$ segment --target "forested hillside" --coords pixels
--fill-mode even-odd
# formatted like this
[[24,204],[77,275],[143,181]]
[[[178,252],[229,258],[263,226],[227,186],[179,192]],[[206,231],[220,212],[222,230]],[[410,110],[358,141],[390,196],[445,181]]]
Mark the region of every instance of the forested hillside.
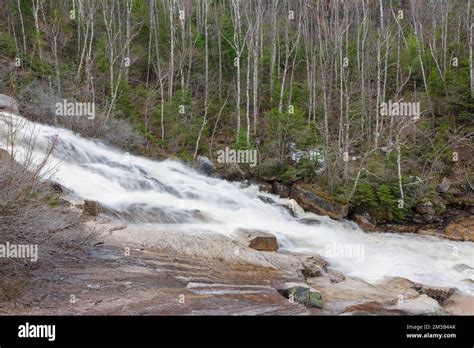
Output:
[[[21,114],[34,120],[68,127],[86,136],[103,139],[128,151],[151,157],[172,156],[192,163],[200,154],[216,162],[217,151],[225,148],[258,150],[258,163],[254,168],[246,164],[238,165],[247,177],[261,178],[287,185],[302,181],[316,184],[340,201],[348,202],[353,211],[367,212],[378,221],[402,220],[412,216],[412,208],[429,201],[436,214],[443,213],[447,205],[470,206],[464,195],[472,193],[474,178],[472,171],[474,118],[473,1],[343,0],[274,0],[261,1],[173,0],[3,0],[0,5],[0,93],[11,95],[19,101]],[[64,100],[95,103],[95,117],[57,117],[54,105]]]

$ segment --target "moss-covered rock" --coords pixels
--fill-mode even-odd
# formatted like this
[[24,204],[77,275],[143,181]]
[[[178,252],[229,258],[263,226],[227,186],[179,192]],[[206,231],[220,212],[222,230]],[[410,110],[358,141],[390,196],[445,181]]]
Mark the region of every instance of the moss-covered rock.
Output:
[[290,300],[304,305],[310,307],[323,308],[323,299],[321,293],[317,290],[308,286],[307,284],[303,283],[286,283],[278,290],[282,295]]
[[348,204],[328,194],[315,185],[309,184],[296,184],[291,189],[290,197],[293,199],[304,209],[320,215],[326,215],[336,219],[342,219],[348,215]]

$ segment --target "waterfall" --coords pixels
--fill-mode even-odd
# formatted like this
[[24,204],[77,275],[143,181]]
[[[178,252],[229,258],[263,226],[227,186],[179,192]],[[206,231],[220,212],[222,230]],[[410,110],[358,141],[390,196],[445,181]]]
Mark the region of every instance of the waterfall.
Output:
[[[28,121],[20,116],[7,113],[0,113],[0,148],[7,148],[7,129],[14,129],[17,143],[15,158],[21,163],[28,154],[28,144],[32,136],[36,139],[32,155],[38,162],[44,158],[53,141],[55,146],[46,170],[51,171],[54,180],[66,187],[70,199],[98,201],[119,219],[127,220],[129,224],[145,225],[148,229],[155,225],[172,233],[180,230],[198,234],[215,233],[230,235],[238,228],[251,228],[269,232],[277,236],[281,249],[297,252],[318,253],[329,261],[332,267],[350,276],[356,276],[372,283],[386,276],[398,276],[430,285],[455,287],[474,295],[474,243],[450,241],[433,237],[410,234],[380,233],[366,233],[351,221],[337,221],[303,211],[293,217],[286,207],[288,200],[268,193],[259,192],[258,187],[204,176],[184,164],[173,160],[157,161],[124,153],[100,141],[83,138],[69,130]],[[347,250],[356,251],[355,257],[347,257]],[[308,219],[315,220],[315,224],[307,224]],[[338,251],[345,253],[343,258]]]

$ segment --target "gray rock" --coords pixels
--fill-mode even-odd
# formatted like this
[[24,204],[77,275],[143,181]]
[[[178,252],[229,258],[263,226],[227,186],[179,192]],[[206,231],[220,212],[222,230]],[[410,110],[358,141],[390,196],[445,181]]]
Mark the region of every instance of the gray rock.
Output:
[[205,156],[198,156],[195,165],[195,169],[200,172],[207,175],[212,175],[215,171],[215,167],[213,163]]
[[18,104],[15,99],[11,97],[6,95],[0,94],[0,112],[3,111],[9,111],[16,114],[19,114],[19,109]]
[[438,188],[440,191],[445,193],[448,192],[451,186],[451,182],[448,178],[444,177],[438,187]]

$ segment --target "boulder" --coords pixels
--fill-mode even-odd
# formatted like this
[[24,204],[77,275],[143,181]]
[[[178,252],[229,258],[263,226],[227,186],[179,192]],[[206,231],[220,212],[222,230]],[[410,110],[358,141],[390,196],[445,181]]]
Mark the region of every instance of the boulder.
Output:
[[301,257],[302,265],[302,269],[301,267],[300,272],[304,278],[312,278],[319,277],[325,274],[327,270],[327,262],[322,259],[321,257],[317,256],[311,256],[307,257]]
[[19,114],[19,111],[18,104],[15,99],[11,97],[6,95],[0,94],[0,112],[9,112],[17,114]]
[[423,294],[411,299],[402,299],[397,301],[396,305],[390,307],[397,310],[406,315],[442,315],[443,313],[442,308],[437,301],[430,297],[424,294]]
[[233,163],[227,168],[220,171],[218,177],[230,181],[241,181],[245,179],[245,174],[240,168],[238,164]]
[[84,202],[83,213],[92,216],[97,216],[102,212],[102,208],[99,202],[90,200],[85,200]]
[[444,177],[438,187],[439,191],[445,193],[447,193],[449,190],[451,186],[451,182],[448,178]]
[[16,161],[9,151],[0,148],[0,168],[7,168],[9,172],[10,171],[18,171],[18,173],[23,173],[29,176],[33,175],[27,171],[25,167]]
[[271,193],[272,189],[272,185],[269,183],[265,181],[257,180],[249,180],[249,182],[247,182],[251,185],[255,185],[258,186],[259,190],[263,192],[270,193]]
[[321,293],[317,290],[311,287],[304,283],[300,283],[288,282],[289,283],[284,283],[281,287],[277,289],[279,293],[290,300],[304,305],[310,307],[323,308],[323,301]]
[[272,187],[273,192],[283,198],[288,198],[290,195],[290,188],[286,185],[280,182],[276,181],[274,181]]
[[10,153],[9,152],[5,150],[0,148],[0,163],[3,163],[8,164],[14,160]]
[[257,230],[249,229],[237,229],[236,233],[243,241],[245,245],[251,248],[262,251],[278,251],[278,245],[276,237],[272,234],[267,232]]
[[337,201],[332,197],[326,193],[322,192],[318,187],[310,184],[297,184],[292,187],[290,197],[293,199],[304,209],[320,215],[326,215],[334,219],[342,219],[348,215],[348,205]]
[[196,161],[195,164],[195,169],[200,172],[206,175],[211,175],[215,172],[215,168],[214,164],[210,161],[208,157],[204,156],[198,156]]
[[450,239],[455,240],[469,241],[474,242],[474,216],[470,216],[466,218],[449,223],[444,230],[445,236]]
[[425,201],[427,202],[423,202],[419,203],[416,207],[416,210],[419,214],[424,215],[434,216],[436,213],[433,203],[429,201]]
[[375,228],[376,227],[376,223],[371,221],[370,217],[366,215],[353,214],[353,221],[357,223],[360,228],[365,231],[373,231]]
[[287,206],[293,217],[294,215],[295,217],[304,213],[304,211],[302,207],[293,199],[289,199],[287,203]]
[[330,278],[331,283],[337,283],[341,282],[345,280],[345,277],[343,273],[331,270],[331,271],[328,272],[329,280]]

